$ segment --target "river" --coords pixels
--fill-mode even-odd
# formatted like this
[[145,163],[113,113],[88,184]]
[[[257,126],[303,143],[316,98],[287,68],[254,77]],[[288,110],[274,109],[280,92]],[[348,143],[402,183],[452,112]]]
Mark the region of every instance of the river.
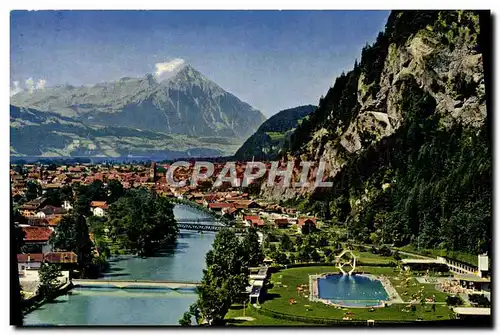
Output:
[[[194,291],[181,291],[150,289],[115,289],[93,288],[73,288],[70,294],[61,296],[52,302],[46,304],[26,315],[24,321],[25,325],[47,324],[56,325],[178,325],[178,321],[191,304],[195,302],[197,297]],[[210,249],[215,237],[215,233],[206,232],[202,234],[195,232],[181,231],[177,239],[176,246],[170,250],[145,259],[133,256],[122,256],[110,259],[110,271],[103,278],[158,280],[200,281],[205,264],[205,255]],[[174,212],[176,218],[206,218],[207,214],[183,205],[175,205]]]

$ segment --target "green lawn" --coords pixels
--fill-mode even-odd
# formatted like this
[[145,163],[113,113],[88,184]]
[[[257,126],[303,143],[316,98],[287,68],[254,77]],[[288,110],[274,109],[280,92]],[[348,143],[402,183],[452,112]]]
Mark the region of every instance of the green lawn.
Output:
[[435,288],[435,284],[421,284],[414,278],[410,279],[405,285],[406,280],[402,277],[391,277],[390,280],[393,286],[404,301],[410,301],[412,296],[415,294],[423,287],[424,293],[425,298],[429,298],[434,295],[437,302],[445,302],[446,300],[447,294],[443,292],[439,291]]
[[361,262],[373,264],[387,264],[391,262],[395,262],[395,259],[392,257],[381,256],[367,251],[353,251],[354,255],[357,256],[359,261]]
[[[355,320],[366,320],[370,319],[379,320],[415,320],[419,318],[426,320],[441,320],[450,318],[450,309],[445,305],[436,305],[436,311],[432,313],[430,305],[422,307],[419,304],[415,313],[401,311],[407,304],[395,304],[389,307],[381,308],[377,308],[371,313],[368,308],[361,308],[339,309],[335,307],[326,305],[320,302],[313,302],[309,301],[308,296],[296,293],[296,286],[309,283],[308,279],[310,274],[318,274],[326,272],[339,272],[334,266],[316,266],[314,267],[306,267],[287,269],[273,274],[270,281],[275,285],[268,290],[268,300],[262,303],[262,307],[268,310],[294,315],[316,317],[334,319],[342,319],[347,311],[351,311],[355,314],[352,318]],[[375,275],[382,274],[390,276],[396,276],[395,268],[385,267],[359,267],[356,271],[362,271],[371,273]],[[296,304],[290,305],[288,301],[292,298],[296,299]],[[428,294],[427,289],[429,289],[430,296],[434,293],[435,289],[427,288],[425,294]],[[436,294],[438,301],[444,297]],[[306,309],[306,305],[311,306]]]
[[256,309],[251,306],[250,307],[246,306],[245,311],[245,316],[255,318],[251,321],[241,320],[234,319],[234,318],[243,316],[243,305],[233,305],[224,318],[227,320],[227,325],[234,326],[270,326],[274,325],[283,326],[302,326],[315,325],[313,324],[309,324],[296,321],[285,320],[281,319],[277,319],[267,316],[258,313]]
[[270,136],[271,140],[276,141],[284,139],[285,135],[285,133],[277,132],[266,132],[267,135]]

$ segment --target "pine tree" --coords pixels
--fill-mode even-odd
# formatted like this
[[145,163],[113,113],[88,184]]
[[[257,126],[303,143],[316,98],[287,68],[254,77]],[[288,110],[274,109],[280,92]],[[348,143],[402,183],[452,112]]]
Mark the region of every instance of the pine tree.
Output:
[[58,279],[61,275],[60,269],[58,265],[43,262],[38,272],[39,276],[39,285],[38,289],[40,294],[45,297],[49,297],[56,292],[57,288],[59,285]]

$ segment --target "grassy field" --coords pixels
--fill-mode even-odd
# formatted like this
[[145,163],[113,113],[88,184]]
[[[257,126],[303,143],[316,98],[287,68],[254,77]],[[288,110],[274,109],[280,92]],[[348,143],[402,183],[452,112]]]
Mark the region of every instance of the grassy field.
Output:
[[436,302],[445,302],[446,300],[447,294],[443,292],[439,291],[435,288],[435,284],[423,284],[419,283],[415,278],[411,278],[405,285],[406,280],[401,277],[390,277],[390,280],[393,286],[404,301],[410,301],[412,296],[418,292],[422,287],[424,294],[425,298],[431,298],[434,294]]
[[[270,281],[273,285],[268,291],[267,300],[262,303],[262,308],[264,309],[291,315],[321,318],[336,319],[341,320],[345,315],[345,313],[349,311],[354,313],[353,320],[366,320],[370,319],[379,320],[438,320],[449,319],[451,315],[449,308],[443,304],[437,304],[435,312],[432,310],[430,305],[422,306],[418,305],[415,312],[402,312],[407,304],[395,304],[391,306],[383,308],[376,308],[374,312],[367,308],[346,308],[340,309],[336,307],[326,305],[320,302],[313,302],[309,301],[308,296],[296,293],[296,286],[309,283],[308,279],[310,274],[318,274],[326,272],[339,272],[334,266],[315,266],[313,267],[304,267],[288,269],[272,274]],[[383,274],[390,277],[395,277],[397,273],[394,268],[388,267],[359,267],[356,271],[371,273],[375,275],[379,275]],[[438,301],[443,301],[446,295],[439,294],[431,285],[426,285],[424,292],[425,297],[435,294]],[[290,305],[289,301],[290,297],[296,299],[296,304]],[[270,318],[280,324],[284,324],[282,320]],[[420,286],[410,286],[411,289],[419,290]],[[271,322],[269,319],[264,322]]]
[[388,264],[391,262],[395,262],[395,259],[392,257],[381,256],[367,251],[353,251],[354,255],[357,257],[360,262],[376,264]]
[[259,314],[255,308],[246,306],[244,316],[251,317],[255,320],[250,321],[234,319],[237,317],[243,317],[243,305],[233,305],[224,318],[227,320],[227,325],[234,326],[296,326],[304,326],[315,325],[313,324],[309,324],[296,321],[277,319],[267,316]]
[[270,136],[271,140],[276,141],[284,139],[285,135],[285,133],[277,132],[266,132],[267,135]]

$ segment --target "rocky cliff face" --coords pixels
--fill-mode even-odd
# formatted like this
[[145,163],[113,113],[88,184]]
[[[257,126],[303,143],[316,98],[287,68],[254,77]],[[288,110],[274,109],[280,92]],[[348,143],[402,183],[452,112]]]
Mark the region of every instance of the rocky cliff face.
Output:
[[375,43],[363,49],[360,63],[356,63],[353,70],[340,76],[320,101],[319,106],[292,134],[290,144],[285,150],[284,160],[323,160],[327,162],[327,174],[334,187],[328,188],[315,188],[311,186],[299,189],[262,186],[261,192],[263,196],[277,200],[288,199],[289,205],[339,224],[345,224],[350,238],[363,243],[405,245],[418,243],[420,248],[440,249],[444,254],[453,257],[452,252],[457,251],[473,254],[491,251],[492,193],[491,144],[489,121],[486,109],[482,46],[479,42],[479,17],[477,13],[464,11],[422,12],[395,11],[390,14],[384,33],[380,33]]
[[[316,118],[295,133],[295,142],[289,149],[285,159],[323,160],[327,162],[327,173],[332,180],[353,156],[396,132],[404,122],[406,117],[403,105],[405,89],[415,82],[419,89],[431,96],[436,105],[434,113],[439,116],[440,125],[446,129],[458,123],[477,128],[483,126],[486,116],[484,78],[482,55],[478,50],[479,19],[475,13],[461,11],[426,14],[393,12],[388,21],[385,33],[381,33],[374,45],[364,48],[360,64],[347,74],[341,76],[320,103]],[[268,188],[264,185],[261,195],[274,199],[292,198],[298,195],[307,195],[314,191],[314,186],[298,189]],[[411,21],[417,21],[412,28]],[[406,24],[407,30],[401,31]]]

